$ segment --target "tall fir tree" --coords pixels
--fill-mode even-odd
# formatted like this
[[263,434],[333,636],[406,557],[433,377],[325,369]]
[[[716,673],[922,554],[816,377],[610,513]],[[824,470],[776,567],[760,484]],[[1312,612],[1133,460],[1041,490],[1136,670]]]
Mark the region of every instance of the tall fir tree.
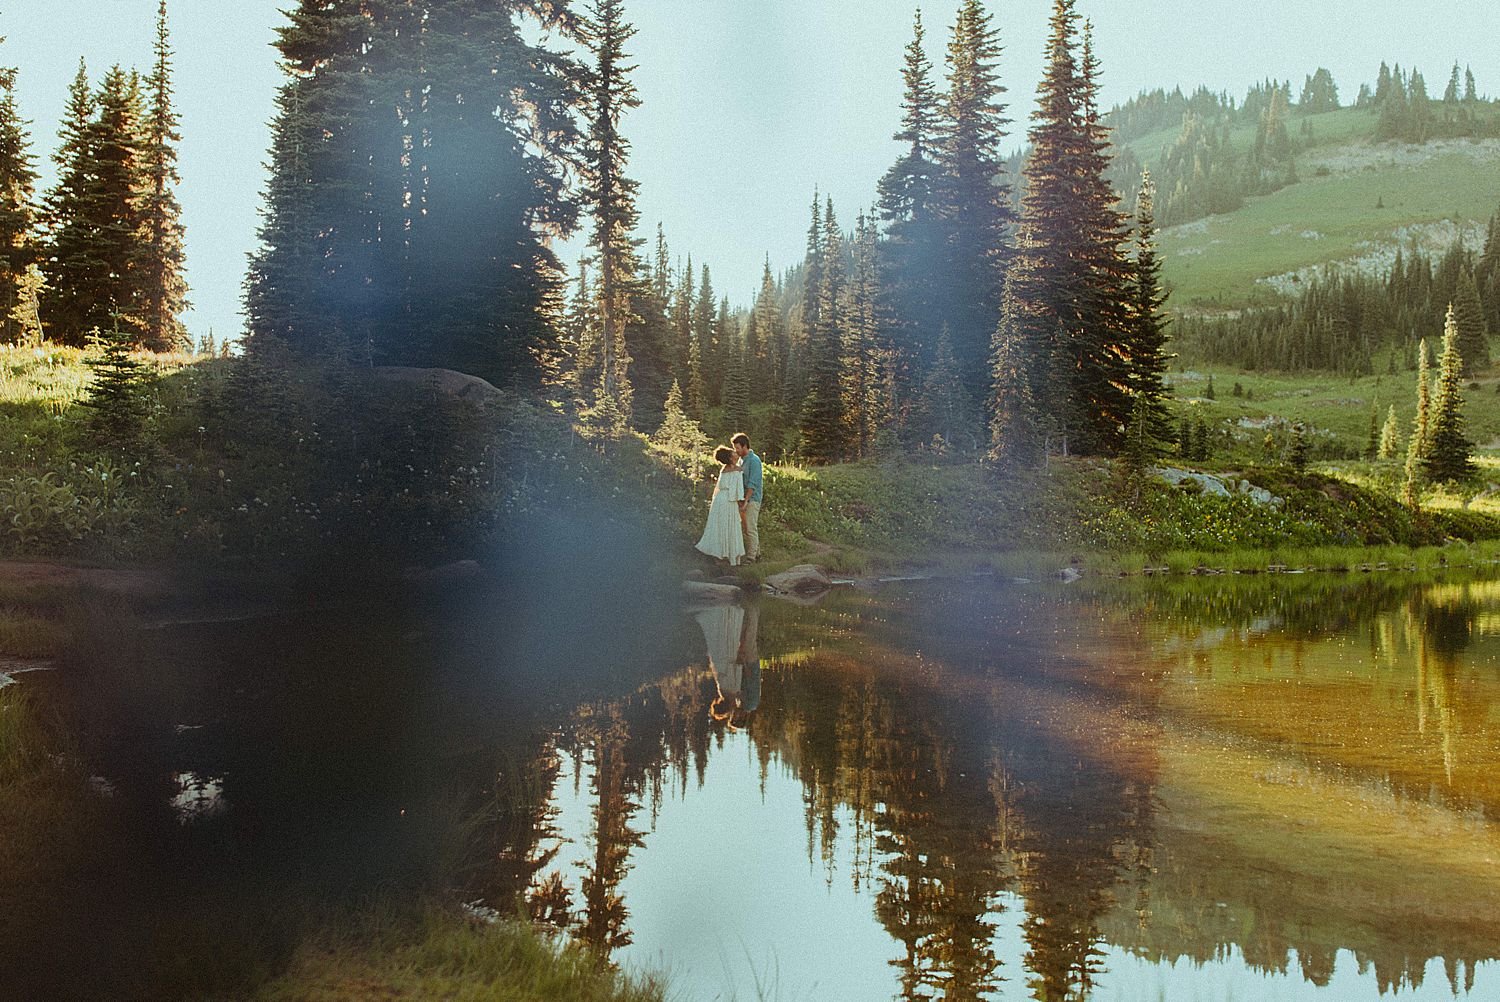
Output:
[[26,123],[21,117],[15,99],[16,69],[0,66],[0,343],[17,343],[35,329],[36,319],[27,319],[28,307],[32,306],[27,291],[39,255],[35,187],[38,178]]
[[97,325],[98,318],[89,316],[101,279],[103,264],[96,255],[94,233],[91,124],[95,114],[95,98],[83,59],[71,84],[59,132],[59,144],[53,155],[58,180],[45,198],[43,213],[46,235],[43,267],[49,286],[42,303],[44,326],[49,337],[61,343],[82,346],[91,324]]
[[633,69],[623,48],[636,31],[623,17],[622,0],[594,0],[579,33],[594,58],[585,82],[585,113],[588,121],[584,146],[588,168],[583,197],[594,220],[590,244],[599,274],[599,311],[603,359],[600,392],[614,397],[614,407],[629,420],[635,399],[629,373],[630,358],[626,329],[640,321],[636,303],[649,291],[640,274],[636,250],[643,242],[634,236],[640,220],[634,201],[639,184],[625,174],[630,145],[619,130],[623,115],[641,102],[629,75]]
[[1154,210],[1155,186],[1148,171],[1143,171],[1137,203],[1129,320],[1129,333],[1124,345],[1130,368],[1129,379],[1130,389],[1145,425],[1136,434],[1163,443],[1172,440],[1173,428],[1166,402],[1171,395],[1163,377],[1167,364],[1166,329],[1169,322],[1161,310],[1167,297],[1161,281],[1161,263],[1156,249]]
[[878,182],[878,207],[886,239],[879,244],[880,284],[896,348],[912,370],[925,370],[932,362],[933,341],[931,331],[942,327],[946,254],[936,213],[940,167],[936,161],[942,112],[941,96],[932,82],[932,67],[925,50],[925,33],[920,9],[914,15],[913,38],[906,48],[902,73],[903,89],[901,128],[892,138],[906,145],[905,151]]
[[[275,130],[261,247],[253,257],[246,293],[251,338],[291,334],[287,343],[313,356],[347,343],[368,361],[452,366],[516,388],[537,386],[555,363],[557,317],[562,313],[563,274],[549,243],[576,227],[578,204],[566,187],[580,155],[576,113],[588,75],[573,57],[528,40],[522,21],[535,21],[542,39],[579,42],[580,21],[563,5],[510,0],[299,0],[277,40],[287,75]],[[285,245],[300,231],[306,240],[302,254]]]
[[1460,273],[1449,309],[1453,316],[1457,329],[1457,346],[1463,361],[1463,375],[1467,376],[1479,369],[1488,367],[1491,361],[1488,340],[1489,331],[1487,321],[1472,272],[1466,268]]
[[861,458],[872,453],[879,424],[879,399],[881,384],[878,366],[881,349],[881,336],[878,309],[879,291],[875,225],[862,211],[857,218],[852,254],[852,268],[846,288],[846,303],[843,311],[845,323],[841,334],[842,350],[841,372],[844,414],[848,449],[853,456]]
[[1020,290],[1027,287],[1021,280],[1034,267],[1032,258],[1024,254],[1017,257],[1007,284],[1001,319],[997,329],[992,364],[992,404],[990,412],[990,455],[1003,467],[1014,469],[1032,464],[1046,446],[1043,436],[1053,427],[1038,414],[1032,386],[1038,385],[1033,370],[1037,364],[1037,350],[1045,330],[1045,319],[1036,315],[1030,305],[1020,301]]
[[687,386],[691,381],[691,346],[697,297],[695,275],[692,257],[688,255],[685,264],[681,270],[677,287],[674,293],[670,314],[671,327],[670,332],[671,342],[670,356],[672,377]]
[[1409,451],[1414,451],[1418,460],[1426,460],[1431,437],[1431,391],[1430,358],[1426,340],[1420,339],[1417,351],[1417,403],[1412,434],[1409,445]]
[[1108,160],[1103,133],[1094,110],[1095,73],[1089,48],[1081,65],[1075,57],[1077,18],[1072,0],[1055,0],[1048,46],[1048,63],[1029,133],[1032,149],[1025,166],[1026,190],[1006,292],[1009,302],[996,334],[995,355],[1021,360],[1030,380],[1029,396],[1045,419],[1044,435],[1065,450],[1088,453],[1115,451],[1130,415],[1125,347],[1130,299],[1119,217],[1102,176]]
[[809,334],[809,386],[800,421],[802,452],[810,460],[817,463],[833,463],[844,457],[848,443],[843,402],[842,337],[845,328],[846,284],[843,239],[830,197],[825,200],[825,210],[821,226],[821,248],[820,279],[815,322]]
[[1377,450],[1375,458],[1382,460],[1394,459],[1400,447],[1400,436],[1399,425],[1395,405],[1391,404],[1389,408],[1385,421],[1381,428]]
[[946,306],[942,318],[948,325],[967,391],[976,399],[983,399],[989,387],[989,359],[992,336],[998,320],[1005,271],[1007,231],[1012,221],[1000,147],[1008,121],[997,69],[1000,52],[998,34],[981,0],[963,0],[954,24],[947,54],[947,92],[934,156],[940,171],[937,187],[937,213],[945,255],[939,269],[944,282],[938,297]]
[[[143,341],[140,250],[143,229],[139,195],[142,186],[141,125],[144,111],[139,76],[116,65],[105,74],[97,91],[83,100],[89,84],[82,64],[70,97],[59,156],[59,182],[48,204],[51,239],[48,248],[49,295],[42,308],[53,338],[68,344],[84,344],[90,331],[114,331],[117,327],[130,344]],[[79,129],[77,115],[83,108],[93,112]]]
[[172,103],[171,62],[166,0],[158,0],[157,26],[154,47],[155,59],[151,74],[144,80],[149,103],[143,124],[140,155],[144,186],[140,198],[142,237],[139,246],[140,313],[144,346],[158,351],[179,350],[188,347],[188,335],[180,316],[189,304],[186,298],[184,231],[175,189],[179,182],[176,145],[180,141],[179,120]]
[[1458,342],[1459,332],[1454,310],[1450,307],[1446,316],[1442,352],[1439,359],[1438,392],[1433,407],[1423,471],[1432,482],[1460,481],[1472,476],[1474,469],[1472,458],[1473,444],[1464,434],[1465,423],[1462,411],[1463,361]]
[[707,394],[707,365],[704,358],[713,358],[713,323],[716,301],[713,289],[710,268],[705,262],[701,267],[696,299],[693,305],[688,343],[688,360],[689,382],[685,396],[687,411],[697,419],[703,415]]
[[800,305],[789,328],[789,358],[782,398],[798,413],[805,404],[810,384],[811,350],[819,320],[819,303],[822,290],[824,259],[823,207],[819,192],[815,189],[810,214],[810,221],[802,270],[802,295]]

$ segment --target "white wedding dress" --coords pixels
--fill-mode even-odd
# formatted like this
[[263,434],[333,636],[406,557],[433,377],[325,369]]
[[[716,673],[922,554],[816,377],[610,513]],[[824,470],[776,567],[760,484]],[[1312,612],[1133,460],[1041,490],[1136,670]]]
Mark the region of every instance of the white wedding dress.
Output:
[[743,473],[739,470],[720,472],[705,528],[696,548],[709,556],[728,560],[731,565],[737,565],[745,552],[738,502],[744,496]]

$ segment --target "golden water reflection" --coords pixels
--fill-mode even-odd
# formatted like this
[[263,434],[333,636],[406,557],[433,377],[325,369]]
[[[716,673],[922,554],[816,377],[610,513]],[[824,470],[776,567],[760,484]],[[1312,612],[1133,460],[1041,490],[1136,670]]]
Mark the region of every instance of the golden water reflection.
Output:
[[[528,874],[532,902],[620,959],[666,963],[696,998],[764,995],[763,950],[775,955],[778,997],[948,999],[1221,998],[1226,975],[1231,997],[1374,997],[1396,988],[1499,998],[1500,897],[1500,737],[1500,589],[1495,582],[1410,583],[1336,579],[1262,580],[1094,590],[918,585],[866,595],[842,594],[813,609],[766,603],[754,610],[757,705],[732,721],[709,708],[724,696],[724,667],[747,648],[705,626],[706,654],[624,699],[585,707],[545,751],[559,765],[546,808],[557,821],[511,851],[541,862]],[[698,934],[719,943],[717,956],[681,947]],[[797,914],[821,916],[822,927],[801,927]],[[692,913],[690,931],[667,916]]]

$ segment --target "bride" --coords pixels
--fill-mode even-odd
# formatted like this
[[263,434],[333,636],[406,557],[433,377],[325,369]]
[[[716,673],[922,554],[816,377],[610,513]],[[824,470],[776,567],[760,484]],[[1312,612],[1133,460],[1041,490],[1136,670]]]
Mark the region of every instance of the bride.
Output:
[[695,547],[709,556],[728,561],[731,566],[737,565],[745,553],[740,514],[740,502],[744,497],[743,474],[734,451],[726,445],[715,449],[714,459],[722,464],[704,532]]

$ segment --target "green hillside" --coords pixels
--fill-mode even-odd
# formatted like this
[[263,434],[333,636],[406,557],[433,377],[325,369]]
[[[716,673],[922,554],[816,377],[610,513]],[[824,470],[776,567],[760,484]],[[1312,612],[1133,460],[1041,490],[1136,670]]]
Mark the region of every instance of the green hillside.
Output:
[[[1384,269],[1397,247],[1419,246],[1432,255],[1442,254],[1461,233],[1474,245],[1500,202],[1500,139],[1441,139],[1422,144],[1374,141],[1378,115],[1365,109],[1343,109],[1322,114],[1293,117],[1298,181],[1270,194],[1248,196],[1240,209],[1162,230],[1160,241],[1166,280],[1173,292],[1171,306],[1178,310],[1219,311],[1273,301],[1276,287],[1295,287],[1293,273],[1335,262]],[[1179,133],[1163,128],[1121,146],[1148,167],[1158,163]],[[1247,150],[1257,135],[1253,126],[1240,126],[1229,131],[1231,147]]]

